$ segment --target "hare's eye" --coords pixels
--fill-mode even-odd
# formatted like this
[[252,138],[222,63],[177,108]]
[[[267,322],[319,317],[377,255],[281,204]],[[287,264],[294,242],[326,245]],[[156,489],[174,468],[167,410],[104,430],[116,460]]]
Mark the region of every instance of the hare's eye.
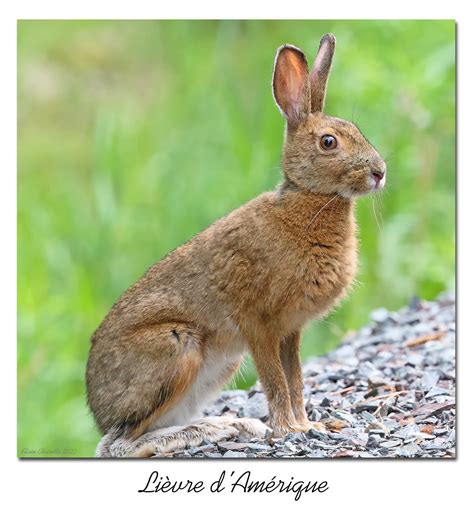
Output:
[[321,148],[325,150],[331,150],[337,147],[337,142],[336,138],[330,135],[325,135],[321,137],[320,144]]

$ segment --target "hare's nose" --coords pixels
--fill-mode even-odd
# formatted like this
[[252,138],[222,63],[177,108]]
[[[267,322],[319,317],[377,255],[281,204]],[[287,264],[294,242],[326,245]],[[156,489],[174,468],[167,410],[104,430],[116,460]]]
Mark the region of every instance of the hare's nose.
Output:
[[378,183],[383,179],[385,175],[385,171],[380,169],[372,169],[371,172],[372,176],[376,182],[377,183]]

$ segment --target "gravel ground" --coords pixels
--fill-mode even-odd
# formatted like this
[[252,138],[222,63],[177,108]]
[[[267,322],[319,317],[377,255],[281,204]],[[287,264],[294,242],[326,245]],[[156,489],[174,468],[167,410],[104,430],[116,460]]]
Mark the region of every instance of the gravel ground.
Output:
[[[348,335],[339,347],[325,356],[311,359],[304,364],[306,410],[310,419],[324,424],[328,432],[311,430],[307,433],[294,433],[282,438],[268,438],[264,440],[246,440],[239,438],[214,444],[205,441],[201,446],[166,454],[170,457],[291,458],[358,457],[455,458],[455,302],[453,294],[443,294],[435,302],[424,302],[415,297],[408,306],[397,312],[391,312],[383,308],[375,310],[371,315],[372,322],[357,332]],[[256,417],[265,422],[268,417],[268,407],[259,383],[251,389],[226,391],[204,412],[208,415],[228,415]]]

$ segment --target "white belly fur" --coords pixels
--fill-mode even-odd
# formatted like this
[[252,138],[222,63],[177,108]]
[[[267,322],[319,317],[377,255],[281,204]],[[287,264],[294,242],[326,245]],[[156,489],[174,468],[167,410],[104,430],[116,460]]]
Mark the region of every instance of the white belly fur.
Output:
[[226,379],[226,374],[232,366],[238,363],[242,360],[242,351],[232,353],[220,351],[221,352],[215,352],[206,357],[192,385],[181,400],[171,409],[158,418],[150,429],[151,430],[173,426],[178,426],[192,422],[195,417],[202,415],[202,411],[215,395],[222,386]]

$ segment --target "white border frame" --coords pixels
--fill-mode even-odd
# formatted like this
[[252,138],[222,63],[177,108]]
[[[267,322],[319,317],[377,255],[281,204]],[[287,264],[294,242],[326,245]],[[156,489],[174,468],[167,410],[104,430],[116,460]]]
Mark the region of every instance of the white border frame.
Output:
[[[143,2],[100,2],[87,0],[72,3],[50,1],[18,1],[7,9],[3,3],[0,30],[2,58],[1,101],[2,179],[0,202],[2,209],[0,214],[3,243],[1,268],[2,292],[1,308],[4,322],[2,342],[7,351],[1,371],[3,391],[2,428],[3,445],[1,457],[7,466],[1,491],[12,499],[13,494],[22,503],[33,502],[37,505],[83,505],[88,502],[130,506],[140,502],[156,505],[172,501],[194,502],[198,505],[239,505],[243,502],[253,505],[269,502],[277,507],[293,501],[289,495],[228,493],[170,494],[137,494],[153,469],[174,478],[191,478],[207,481],[216,479],[223,469],[240,471],[251,470],[255,479],[296,477],[302,480],[327,480],[330,488],[325,494],[304,495],[298,505],[376,505],[391,506],[468,504],[472,472],[473,442],[469,425],[473,418],[471,362],[474,358],[471,313],[471,287],[474,253],[472,227],[473,200],[470,195],[474,177],[471,130],[474,82],[472,63],[474,28],[468,2],[462,0],[421,2],[399,0],[396,4],[367,0],[327,2],[293,0],[281,6],[245,0],[238,1],[238,8],[211,1],[188,2],[176,1],[163,4]],[[11,380],[16,378],[16,51],[16,19],[93,18],[134,19],[148,18],[167,19],[184,17],[189,18],[241,18],[264,19],[270,18],[361,19],[456,19],[458,26],[458,178],[463,183],[458,186],[458,269],[462,274],[458,281],[458,311],[460,330],[458,337],[458,427],[458,458],[454,460],[344,460],[327,460],[201,461],[161,460],[157,461],[21,460],[16,459],[16,383]]]

